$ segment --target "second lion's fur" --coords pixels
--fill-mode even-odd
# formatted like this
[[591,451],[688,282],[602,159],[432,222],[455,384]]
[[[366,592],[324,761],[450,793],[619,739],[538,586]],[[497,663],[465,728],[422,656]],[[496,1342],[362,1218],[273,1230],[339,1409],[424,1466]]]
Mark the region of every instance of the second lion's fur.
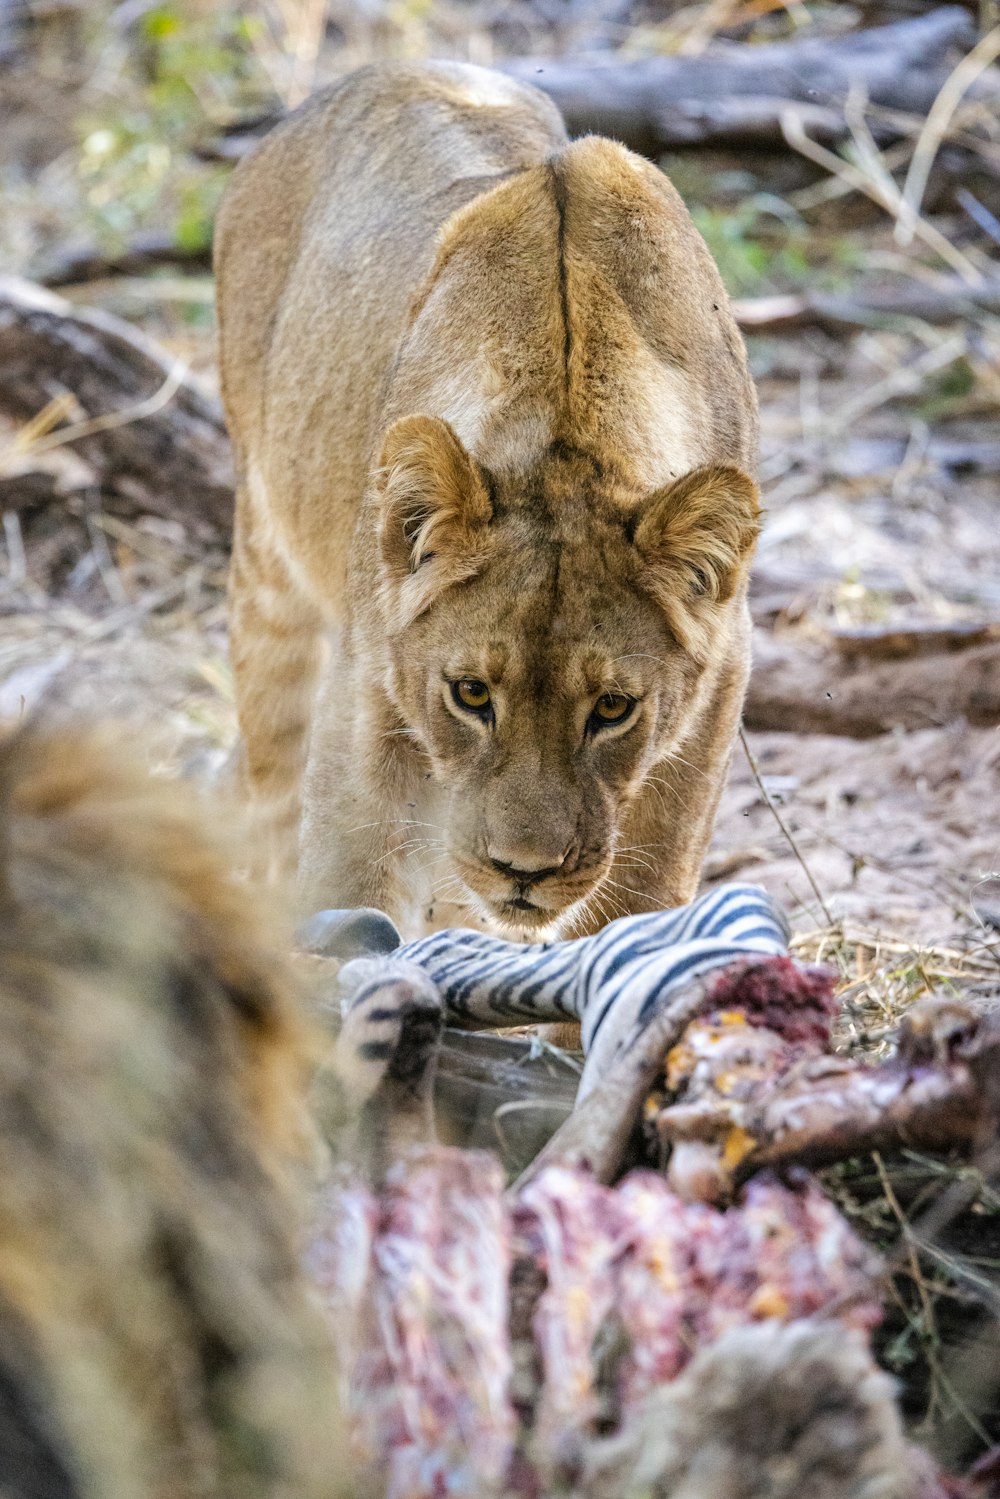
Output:
[[230,875],[230,852],[182,787],[150,779],[141,763],[123,752],[119,734],[27,727],[0,739],[0,1493],[10,1499],[315,1499],[336,1493],[340,1468],[332,1358],[326,1328],[312,1305],[298,1261],[299,1171],[309,1152],[303,1103],[310,1053],[289,976],[258,904]]

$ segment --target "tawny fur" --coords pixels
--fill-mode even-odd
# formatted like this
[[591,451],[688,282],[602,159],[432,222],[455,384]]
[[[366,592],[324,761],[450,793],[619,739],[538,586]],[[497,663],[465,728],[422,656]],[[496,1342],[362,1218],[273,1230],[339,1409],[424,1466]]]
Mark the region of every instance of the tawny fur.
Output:
[[[223,393],[240,469],[229,626],[248,784],[288,845],[301,814],[300,897],[303,908],[371,905],[388,911],[408,932],[472,916],[506,931],[582,933],[618,916],[691,899],[733,746],[750,661],[745,579],[757,530],[756,403],[743,349],[719,275],[680,198],[659,170],[599,137],[570,142],[544,95],[479,68],[442,63],[368,67],[317,96],[276,129],[236,170],[221,208],[216,239]],[[638,701],[626,725],[587,732],[595,702],[609,691]],[[492,723],[457,707],[449,682],[482,680],[492,692]]]
[[299,1175],[309,1143],[304,1104],[311,1051],[271,922],[230,874],[230,851],[205,831],[206,816],[177,785],[152,781],[138,762],[123,756],[120,733],[46,731],[28,727],[0,738],[0,1494],[12,1499],[318,1499],[338,1492],[342,1469],[330,1346],[298,1265]]

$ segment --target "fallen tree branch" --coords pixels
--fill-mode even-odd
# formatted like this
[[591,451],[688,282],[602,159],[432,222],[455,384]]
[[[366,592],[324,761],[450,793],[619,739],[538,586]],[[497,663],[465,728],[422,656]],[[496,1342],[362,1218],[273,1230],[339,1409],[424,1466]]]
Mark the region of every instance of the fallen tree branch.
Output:
[[896,320],[914,319],[935,325],[973,320],[982,313],[1000,314],[1000,282],[992,281],[973,287],[955,278],[951,284],[938,289],[915,284],[867,294],[863,297],[850,297],[820,292],[813,292],[734,300],[733,310],[739,325],[747,332],[766,334],[796,333],[806,327],[817,327],[834,334],[849,332],[862,327],[891,325]]
[[135,504],[136,508],[182,521],[197,536],[214,539],[231,529],[234,478],[229,444],[217,402],[176,362],[126,322],[95,310],[80,310],[49,291],[17,278],[0,278],[0,409],[17,419],[30,420],[56,397],[69,393],[81,418],[75,432],[58,429],[38,440],[37,446],[69,443],[92,465],[102,485]]
[[758,629],[754,643],[754,666],[743,720],[751,731],[789,731],[799,733],[824,733],[865,739],[900,728],[909,730],[937,726],[962,718],[979,727],[1000,724],[1000,641],[994,639],[959,650],[870,663],[821,646],[790,645]]
[[[790,104],[798,106],[802,122],[817,139],[831,141],[848,134],[842,108],[852,85],[864,90],[869,102],[903,114],[925,116],[959,56],[973,47],[977,37],[970,16],[954,5],[923,15],[840,36],[804,37],[760,46],[714,44],[698,55],[656,56],[629,61],[601,56],[574,58],[516,58],[495,63],[498,69],[546,91],[562,112],[571,134],[601,133],[655,158],[667,147],[736,144],[781,148],[784,144],[781,121]],[[271,112],[239,123],[201,151],[210,160],[237,160],[282,117]],[[892,125],[879,126],[883,138],[896,135]]]
[[118,253],[105,251],[94,245],[71,246],[45,264],[38,278],[40,283],[48,287],[62,287],[118,276],[140,276],[164,266],[189,268],[205,271],[211,270],[211,250],[209,246],[188,247],[178,244],[174,236],[162,234],[139,235]]
[[660,56],[631,61],[516,59],[499,64],[502,70],[545,91],[559,107],[571,133],[606,133],[647,154],[675,146],[731,143],[782,144],[781,117],[790,104],[799,104],[802,121],[814,135],[831,140],[847,134],[842,107],[852,87],[863,91],[871,103],[918,116],[926,115],[958,55],[975,45],[975,32],[967,13],[948,5],[922,16],[836,37],[806,37],[754,47],[715,46],[696,56]]
[[830,632],[832,642],[845,661],[873,660],[899,660],[964,650],[991,642],[1000,642],[1000,625],[993,623],[959,622],[927,623],[907,627],[865,626],[840,628]]

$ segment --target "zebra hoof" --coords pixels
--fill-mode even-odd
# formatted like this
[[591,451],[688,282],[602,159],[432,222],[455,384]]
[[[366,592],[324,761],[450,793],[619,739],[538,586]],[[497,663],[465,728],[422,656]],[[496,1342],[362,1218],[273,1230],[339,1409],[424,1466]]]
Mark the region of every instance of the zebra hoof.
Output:
[[401,936],[387,914],[372,908],[322,910],[310,917],[300,926],[296,935],[297,945],[304,951],[345,961],[358,957],[389,954],[401,945]]

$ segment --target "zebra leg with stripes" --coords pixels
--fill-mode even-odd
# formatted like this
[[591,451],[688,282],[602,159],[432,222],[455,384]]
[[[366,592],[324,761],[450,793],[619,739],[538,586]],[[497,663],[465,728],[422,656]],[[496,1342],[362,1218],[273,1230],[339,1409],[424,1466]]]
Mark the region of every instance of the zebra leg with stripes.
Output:
[[393,1162],[415,1146],[433,1143],[436,1138],[433,1101],[434,1080],[445,1011],[437,989],[420,968],[382,957],[351,962],[353,976],[334,1050],[320,1076],[321,1122],[328,1142],[338,1157],[362,1164],[370,1180],[380,1182]]
[[[788,928],[781,910],[761,888],[746,883],[718,887],[686,907],[622,918],[592,936],[571,940],[521,945],[463,929],[435,933],[392,950],[391,962],[401,960],[422,972],[440,996],[446,1022],[469,1030],[551,1022],[579,1022],[586,1060],[579,1095],[580,1102],[603,1080],[616,1058],[634,1045],[638,1036],[684,986],[753,954],[769,958],[787,953]],[[356,989],[371,971],[348,962],[340,974],[346,993]],[[371,920],[371,913],[354,913],[358,919]]]

